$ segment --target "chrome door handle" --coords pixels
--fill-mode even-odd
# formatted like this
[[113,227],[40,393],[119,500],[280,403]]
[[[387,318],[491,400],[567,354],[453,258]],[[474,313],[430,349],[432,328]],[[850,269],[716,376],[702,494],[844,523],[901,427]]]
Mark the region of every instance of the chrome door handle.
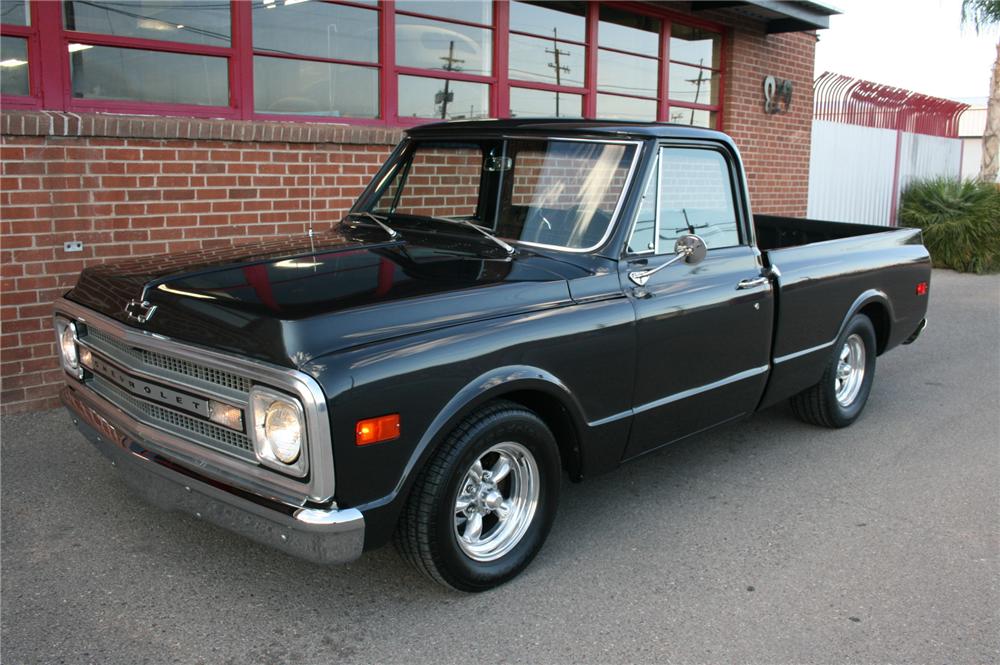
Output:
[[738,290],[748,289],[769,284],[769,278],[763,276],[752,279],[745,279],[740,281],[737,286]]

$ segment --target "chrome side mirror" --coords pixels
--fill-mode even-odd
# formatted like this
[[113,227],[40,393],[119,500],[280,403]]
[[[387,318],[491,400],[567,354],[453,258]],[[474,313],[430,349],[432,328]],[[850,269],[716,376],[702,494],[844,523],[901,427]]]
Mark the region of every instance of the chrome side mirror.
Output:
[[640,271],[633,271],[628,274],[630,280],[638,286],[644,286],[652,275],[683,258],[687,264],[695,265],[704,260],[707,250],[705,241],[696,235],[692,234],[679,237],[674,246],[675,256],[664,263],[654,268]]

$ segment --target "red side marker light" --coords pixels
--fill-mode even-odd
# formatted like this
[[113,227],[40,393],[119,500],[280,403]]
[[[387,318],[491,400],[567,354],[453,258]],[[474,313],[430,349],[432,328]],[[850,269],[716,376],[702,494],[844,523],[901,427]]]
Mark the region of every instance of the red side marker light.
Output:
[[400,418],[397,413],[358,421],[356,425],[356,446],[362,446],[395,439],[400,436]]
[[916,295],[921,296],[925,296],[928,292],[928,284],[925,280],[925,282],[921,282],[916,285]]

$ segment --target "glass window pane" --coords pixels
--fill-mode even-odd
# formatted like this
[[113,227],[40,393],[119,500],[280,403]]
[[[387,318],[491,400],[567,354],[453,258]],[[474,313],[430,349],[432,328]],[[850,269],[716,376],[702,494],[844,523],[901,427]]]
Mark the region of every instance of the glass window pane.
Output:
[[228,2],[217,0],[210,2],[192,2],[188,0],[117,0],[113,2],[99,3],[83,0],[65,0],[63,6],[66,29],[119,36],[171,41],[216,46],[229,46],[231,29],[230,6]]
[[627,251],[634,253],[642,253],[655,249],[655,220],[657,197],[658,171],[655,164],[642,197],[630,239],[627,246]]
[[0,40],[0,93],[7,95],[21,95],[25,96],[30,94],[29,83],[29,70],[26,39],[14,37],[2,36]]
[[647,55],[655,57],[659,56],[659,41],[660,21],[654,18],[629,12],[606,6],[600,6],[600,23],[598,29],[598,41],[600,46],[613,48]]
[[399,105],[398,112],[399,117],[454,119],[482,118],[489,117],[488,96],[489,88],[487,84],[412,76],[400,76],[398,88]]
[[668,123],[679,124],[716,129],[716,112],[698,109],[693,109],[671,106],[669,110]]
[[69,44],[73,97],[85,99],[109,99],[224,106],[229,104],[228,62],[226,58],[79,44]]
[[653,100],[646,100],[598,93],[597,98],[597,118],[645,121],[656,121],[657,103]]
[[259,113],[294,114],[339,117],[370,118],[378,117],[378,70],[374,68],[319,62],[255,56],[254,61],[254,97],[255,111]]
[[397,0],[395,7],[399,11],[405,11],[483,24],[492,24],[492,3],[479,0],[464,1],[450,0],[439,1],[419,0]]
[[530,3],[511,0],[510,5],[510,30],[530,33],[549,37],[555,35],[562,39],[584,42],[586,30],[585,22],[586,2],[544,2]]
[[[586,56],[584,47],[563,42],[511,34],[509,53],[509,78],[572,86],[583,86]],[[555,57],[558,49],[558,61]]]
[[597,79],[598,89],[603,91],[654,97],[658,96],[658,69],[659,61],[641,57],[600,50],[598,56],[598,74]]
[[503,200],[497,232],[503,237],[542,244],[574,248],[592,247],[603,239],[610,225],[637,149],[630,145],[577,142],[525,140],[509,142],[508,153],[513,159],[513,173],[508,179],[512,187],[509,201]]
[[456,71],[478,75],[489,75],[491,71],[492,52],[491,47],[492,30],[417,18],[396,14],[396,63],[410,67],[439,70]]
[[712,32],[699,28],[676,24],[671,25],[670,56],[671,60],[701,65],[718,69],[720,65],[721,36],[717,33]]
[[377,62],[379,46],[378,23],[378,11],[316,2],[305,2],[282,6],[276,2],[267,3],[262,0],[253,0],[253,49],[364,62]]
[[718,103],[718,74],[710,70],[671,63],[669,71],[669,99],[688,102],[714,105]]
[[0,4],[0,23],[11,25],[18,25],[25,26],[30,24],[29,0],[3,0]]
[[480,186],[483,173],[483,150],[477,145],[438,144],[434,145],[418,145],[410,160],[410,167],[406,173],[402,191],[394,208],[391,207],[396,198],[397,184],[383,192],[375,209],[380,211],[419,216],[476,217]]
[[510,91],[510,117],[582,117],[582,95],[512,87]]
[[659,246],[661,251],[671,251],[676,239],[685,234],[694,233],[701,237],[709,248],[726,247],[740,244],[729,171],[724,157],[716,151],[684,148],[663,148],[661,152],[662,169],[660,195],[660,213]]

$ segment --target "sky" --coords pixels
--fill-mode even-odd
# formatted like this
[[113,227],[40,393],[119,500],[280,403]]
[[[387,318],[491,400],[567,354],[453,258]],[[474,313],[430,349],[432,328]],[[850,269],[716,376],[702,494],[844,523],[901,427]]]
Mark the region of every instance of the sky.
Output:
[[985,103],[988,94],[991,69],[996,56],[996,45],[1000,35],[1000,27],[987,28],[977,35],[973,27],[961,25],[961,0],[824,0],[824,3],[841,10],[844,14],[831,17],[829,30],[821,30],[816,55],[816,74],[831,71],[932,95],[970,103]]

